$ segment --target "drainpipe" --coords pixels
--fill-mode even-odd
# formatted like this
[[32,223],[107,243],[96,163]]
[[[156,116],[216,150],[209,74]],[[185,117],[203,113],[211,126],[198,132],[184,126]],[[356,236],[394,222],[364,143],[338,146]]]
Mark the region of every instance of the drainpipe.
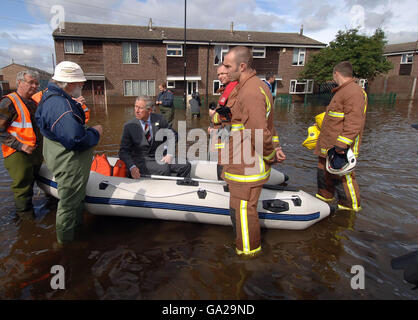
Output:
[[208,101],[208,90],[209,72],[209,60],[210,46],[210,42],[208,43],[207,56],[207,60],[206,77],[206,107],[207,109],[209,104]]

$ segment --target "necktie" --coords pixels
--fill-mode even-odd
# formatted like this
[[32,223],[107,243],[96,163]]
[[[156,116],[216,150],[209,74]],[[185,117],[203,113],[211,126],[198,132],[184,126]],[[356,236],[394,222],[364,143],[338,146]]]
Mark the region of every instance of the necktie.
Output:
[[147,140],[150,145],[151,143],[151,135],[148,122],[145,123],[144,133]]

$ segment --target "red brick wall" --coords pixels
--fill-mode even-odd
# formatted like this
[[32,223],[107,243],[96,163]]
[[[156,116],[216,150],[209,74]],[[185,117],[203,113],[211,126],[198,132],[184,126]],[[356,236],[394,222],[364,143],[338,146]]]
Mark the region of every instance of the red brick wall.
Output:
[[107,42],[103,44],[103,53],[105,65],[104,70],[106,81],[106,88],[108,99],[108,103],[122,103],[125,101],[131,101],[133,97],[123,97],[123,80],[155,80],[155,91],[158,95],[158,85],[166,80],[166,50],[164,45],[141,43],[139,46],[139,64],[122,64],[122,47],[121,43],[115,42]]
[[[390,93],[392,92],[397,94],[397,99],[411,99],[411,93],[414,81],[414,77],[410,76],[405,76],[394,75],[390,76],[379,76],[369,83],[368,90],[369,94],[377,94]],[[415,94],[413,99],[418,99],[418,82],[416,85]],[[385,89],[385,81],[386,83],[386,92]]]
[[[289,94],[290,80],[294,79],[298,79],[299,73],[303,70],[304,66],[292,66],[293,54],[293,48],[285,48],[285,50],[282,48],[279,53],[279,69],[278,74],[283,80],[278,82],[278,87],[276,90],[277,94]],[[315,53],[319,52],[319,49],[312,49],[306,48],[305,65],[310,56]]]
[[[27,70],[29,68],[27,67],[15,64],[12,64],[3,68],[2,67],[2,72],[4,80],[8,82],[9,84],[10,91],[14,91],[17,89],[16,86],[16,80],[17,74],[21,71]],[[40,80],[49,80],[51,76],[49,74],[45,73],[40,73]]]
[[[388,76],[395,76],[399,75],[400,66],[401,60],[402,55],[396,55],[392,56],[388,56],[386,57],[393,65],[395,67],[388,72]],[[418,55],[415,55],[413,61],[412,67],[410,75],[414,77],[418,77]]]

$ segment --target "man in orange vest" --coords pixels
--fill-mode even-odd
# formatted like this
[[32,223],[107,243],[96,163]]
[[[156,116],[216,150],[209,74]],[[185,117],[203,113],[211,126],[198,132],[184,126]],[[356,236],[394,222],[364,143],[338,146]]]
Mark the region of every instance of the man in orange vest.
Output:
[[2,144],[2,151],[4,159],[4,165],[12,179],[12,183],[11,187],[14,193],[17,214],[23,218],[33,218],[34,214],[32,202],[33,191],[33,187],[35,180],[35,176],[38,172],[42,163],[42,136],[35,120],[35,112],[38,104],[30,98],[37,91],[39,84],[39,74],[35,71],[27,70],[17,73],[17,90],[1,98],[0,103],[0,141]]
[[[82,96],[81,96],[77,98],[72,98],[76,101],[81,104],[85,114],[85,120],[86,124],[89,120],[90,116],[90,109],[86,106],[85,102],[86,104],[85,98]],[[44,93],[47,89],[43,90],[42,90],[36,93],[32,96],[32,100],[33,100],[38,104],[39,104],[41,100]]]

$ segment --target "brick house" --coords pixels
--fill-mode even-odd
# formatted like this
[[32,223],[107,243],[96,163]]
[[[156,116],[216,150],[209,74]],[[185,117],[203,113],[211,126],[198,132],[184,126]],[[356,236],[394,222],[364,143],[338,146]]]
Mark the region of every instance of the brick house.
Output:
[[[82,67],[88,80],[83,92],[87,99],[100,99],[109,104],[120,104],[131,103],[132,97],[141,94],[155,96],[158,92],[158,85],[163,82],[167,82],[168,87],[178,96],[182,97],[186,86],[188,96],[196,91],[210,100],[214,96],[219,85],[216,73],[217,66],[222,60],[229,47],[240,45],[250,46],[253,51],[254,63],[258,76],[263,79],[267,72],[272,72],[277,76],[273,94],[302,94],[313,90],[313,81],[298,81],[298,76],[308,56],[326,46],[326,45],[303,35],[302,29],[300,33],[285,33],[240,31],[228,30],[187,29],[187,37],[186,48],[184,48],[184,29],[152,26],[152,20],[148,26],[109,25],[66,22],[63,29],[56,29],[53,33],[57,63],[66,60],[74,61]],[[184,82],[184,54],[187,62],[186,73],[186,82]]]
[[369,90],[370,93],[387,93],[392,92],[397,93],[397,99],[418,99],[418,89],[416,91],[418,71],[418,59],[415,58],[418,51],[418,42],[409,42],[407,43],[394,44],[385,46],[384,51],[384,56],[390,61],[391,61],[394,67],[387,74],[378,76],[370,83]]
[[14,91],[17,89],[16,84],[16,79],[17,75],[20,71],[29,70],[37,71],[39,73],[40,77],[40,88],[42,89],[46,88],[46,86],[52,75],[46,71],[36,68],[24,65],[13,63],[1,68],[1,72],[3,76],[3,81],[8,82],[10,91]]

